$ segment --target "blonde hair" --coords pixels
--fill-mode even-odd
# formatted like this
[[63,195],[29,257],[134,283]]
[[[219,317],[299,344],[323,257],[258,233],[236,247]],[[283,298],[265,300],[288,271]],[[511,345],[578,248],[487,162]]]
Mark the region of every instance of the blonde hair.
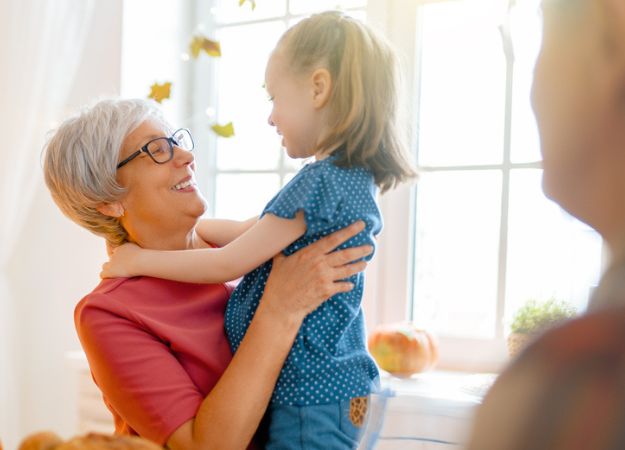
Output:
[[402,182],[417,176],[411,164],[399,124],[399,79],[398,58],[389,43],[371,29],[360,22],[339,12],[330,11],[311,16],[290,28],[281,38],[277,48],[283,52],[294,73],[307,73],[321,66],[329,70],[333,83],[333,89],[329,102],[330,119],[328,135],[318,144],[317,151],[332,151],[341,145],[341,150],[335,163],[342,167],[360,166],[369,170],[373,175],[376,183],[384,192]]
[[127,191],[117,182],[116,175],[119,155],[124,139],[143,122],[150,117],[165,123],[160,111],[154,102],[140,99],[106,99],[84,109],[75,116],[64,121],[52,134],[44,148],[43,166],[45,181],[55,203],[67,217],[97,235],[106,239],[109,244],[116,246],[127,241],[128,236],[119,219],[102,214],[96,209],[100,205],[119,201]]

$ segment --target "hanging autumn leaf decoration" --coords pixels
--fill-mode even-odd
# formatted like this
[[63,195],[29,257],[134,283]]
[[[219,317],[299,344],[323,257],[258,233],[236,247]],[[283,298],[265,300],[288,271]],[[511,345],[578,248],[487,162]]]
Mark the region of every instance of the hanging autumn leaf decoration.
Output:
[[171,90],[172,82],[166,82],[162,84],[154,83],[150,88],[150,93],[147,97],[153,99],[157,102],[161,104],[164,99],[169,99],[171,94]]
[[221,47],[219,42],[209,39],[199,33],[193,36],[191,41],[189,45],[189,48],[192,58],[197,59],[203,50],[208,56],[215,57],[221,57]]
[[229,138],[234,136],[234,127],[232,122],[230,122],[225,125],[221,125],[217,124],[212,125],[211,128],[218,136],[226,138]]
[[249,2],[251,5],[252,10],[254,10],[256,6],[256,1],[254,0],[239,0],[239,5],[240,7],[243,6],[244,3]]

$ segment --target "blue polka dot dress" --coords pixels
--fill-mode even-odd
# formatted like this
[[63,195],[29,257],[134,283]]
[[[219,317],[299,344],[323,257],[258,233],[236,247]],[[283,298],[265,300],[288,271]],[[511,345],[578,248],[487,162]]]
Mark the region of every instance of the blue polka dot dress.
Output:
[[[321,405],[367,395],[372,391],[372,383],[378,378],[378,369],[366,350],[364,319],[361,305],[364,283],[364,274],[360,273],[348,279],[355,285],[351,292],[337,294],[306,317],[280,374],[271,403],[292,406]],[[282,253],[289,255],[315,241],[360,219],[365,220],[366,228],[339,248],[344,248],[367,244],[375,246],[374,236],[381,231],[382,218],[375,200],[377,190],[372,175],[364,168],[344,168],[334,165],[334,156],[308,164],[267,204],[261,216],[269,213],[284,218],[294,218],[297,211],[303,210],[307,229],[304,235],[285,249]],[[226,309],[225,322],[226,332],[233,351],[237,350],[257,308],[271,267],[271,259],[245,276],[233,293]]]

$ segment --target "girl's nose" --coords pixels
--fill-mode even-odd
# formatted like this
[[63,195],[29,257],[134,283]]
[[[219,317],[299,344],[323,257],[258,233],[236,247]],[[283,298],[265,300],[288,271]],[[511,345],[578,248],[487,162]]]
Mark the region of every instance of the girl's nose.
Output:
[[275,127],[275,124],[272,119],[272,115],[271,113],[268,117],[268,124],[273,127],[274,125]]

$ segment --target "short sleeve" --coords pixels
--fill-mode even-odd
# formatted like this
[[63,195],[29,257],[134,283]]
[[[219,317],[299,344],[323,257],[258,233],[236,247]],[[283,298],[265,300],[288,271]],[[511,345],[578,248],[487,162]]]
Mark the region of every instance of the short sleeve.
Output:
[[195,416],[204,397],[194,384],[166,344],[147,332],[137,323],[95,306],[87,306],[75,312],[76,327],[94,379],[109,404],[139,435],[164,445],[171,434],[183,424]]
[[334,170],[330,163],[322,164],[317,163],[302,169],[268,204],[262,214],[270,213],[282,218],[292,219],[298,211],[303,210],[307,227],[306,235],[310,235],[327,228],[336,223],[336,218],[343,202],[341,186],[341,181],[338,174],[338,169]]

